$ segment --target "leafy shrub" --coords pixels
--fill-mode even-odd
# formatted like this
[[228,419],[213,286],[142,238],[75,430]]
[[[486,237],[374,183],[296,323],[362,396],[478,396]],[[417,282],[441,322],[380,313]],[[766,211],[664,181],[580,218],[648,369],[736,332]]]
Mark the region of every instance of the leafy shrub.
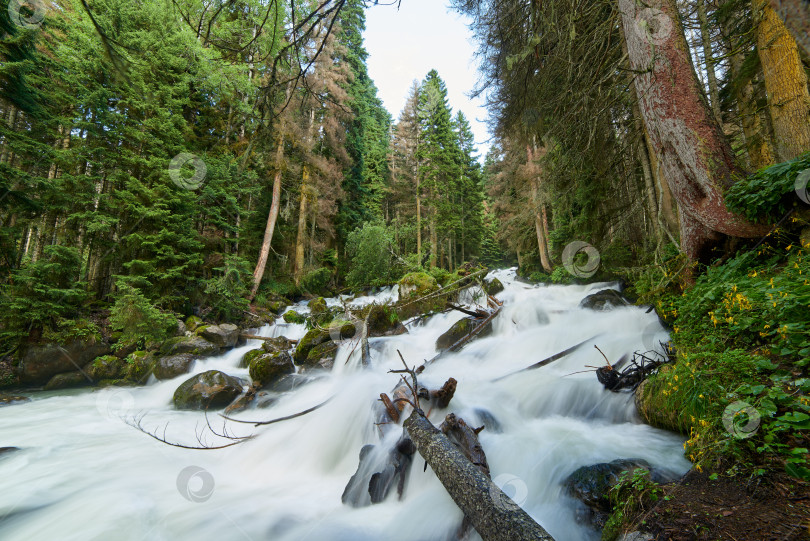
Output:
[[550,277],[551,281],[556,284],[569,284],[573,282],[573,277],[564,267],[560,266],[560,267],[555,268]]
[[391,279],[392,255],[391,256],[392,240],[386,228],[382,225],[367,223],[361,228],[356,229],[349,234],[346,247],[351,261],[351,268],[346,278],[350,287],[358,289],[369,286],[387,285]]
[[797,177],[801,172],[810,168],[810,153],[798,158],[761,169],[751,176],[736,183],[727,192],[725,200],[728,208],[743,215],[752,220],[761,220],[765,222],[774,222],[781,218],[797,200],[795,189],[795,184]]
[[301,288],[306,292],[314,294],[324,293],[332,277],[332,272],[327,268],[321,268],[310,272],[303,276],[301,280]]
[[161,342],[171,336],[176,328],[177,322],[173,315],[162,312],[157,308],[143,295],[139,289],[127,284],[119,279],[117,283],[118,290],[115,302],[111,310],[110,320],[111,330],[121,330],[121,336],[113,348],[120,349],[134,344],[143,349]]
[[619,482],[610,489],[608,497],[613,507],[613,511],[602,532],[602,540],[613,541],[619,537],[626,523],[645,511],[651,509],[663,495],[663,490],[658,484],[650,480],[650,472],[644,469],[638,468],[631,472],[625,471],[619,476]]
[[546,282],[550,280],[550,276],[543,272],[535,271],[528,277],[530,281],[535,282]]

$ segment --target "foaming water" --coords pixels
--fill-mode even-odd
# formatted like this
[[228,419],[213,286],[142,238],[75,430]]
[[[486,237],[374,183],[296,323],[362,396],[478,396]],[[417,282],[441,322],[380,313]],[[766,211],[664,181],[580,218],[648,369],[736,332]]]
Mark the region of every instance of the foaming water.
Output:
[[[370,339],[372,369],[362,369],[357,344],[342,344],[332,372],[280,397],[270,408],[248,410],[237,417],[248,420],[265,420],[293,414],[332,398],[327,405],[307,415],[266,427],[228,423],[229,434],[257,436],[240,445],[221,450],[196,451],[164,446],[121,421],[143,415],[142,426],[188,445],[197,444],[195,434],[206,432],[202,413],[175,411],[170,404],[174,391],[189,375],[136,388],[33,394],[29,403],[0,408],[0,446],[17,446],[23,450],[0,456],[0,539],[150,540],[154,539],[303,540],[443,540],[453,535],[463,516],[433,474],[416,457],[402,502],[393,494],[380,504],[355,509],[341,503],[341,493],[356,469],[361,446],[378,443],[380,458],[400,434],[389,430],[381,444],[373,405],[381,392],[390,392],[397,378],[387,371],[402,367],[397,350],[414,366],[435,355],[435,340],[463,315],[448,312],[411,327],[409,335]],[[578,467],[619,458],[642,458],[659,468],[681,475],[690,465],[682,456],[682,438],[640,423],[630,395],[605,392],[592,373],[570,374],[604,362],[592,344],[597,344],[612,361],[636,350],[646,350],[667,336],[654,314],[632,306],[599,313],[577,307],[583,297],[613,284],[578,286],[531,286],[516,281],[513,269],[493,272],[504,284],[502,313],[495,319],[493,335],[472,342],[460,352],[445,355],[422,374],[420,384],[437,389],[449,376],[458,379],[458,388],[448,411],[434,412],[431,418],[437,425],[450,410],[474,425],[487,424],[480,436],[494,479],[559,541],[599,539],[597,534],[575,523],[573,502],[565,495],[560,483]],[[247,379],[247,369],[237,367],[243,354],[260,344],[252,340],[248,345],[194,364],[193,373],[214,369]],[[304,325],[278,324],[260,329],[260,335],[299,338],[306,332]],[[589,338],[593,340],[566,357],[537,370],[518,371]],[[393,298],[396,292],[388,288],[372,296],[328,301],[334,305],[347,301],[354,305]],[[219,431],[223,419],[209,413],[210,424]],[[224,442],[209,433],[204,439],[213,445]],[[305,313],[306,307],[298,304],[291,309]]]

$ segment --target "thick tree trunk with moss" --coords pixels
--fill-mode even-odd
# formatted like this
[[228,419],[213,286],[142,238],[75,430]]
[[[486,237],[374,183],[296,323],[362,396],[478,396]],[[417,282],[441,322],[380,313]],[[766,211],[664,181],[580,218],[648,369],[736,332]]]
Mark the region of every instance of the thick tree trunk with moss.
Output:
[[527,144],[526,147],[530,178],[531,194],[531,201],[533,210],[539,255],[542,267],[545,272],[550,274],[553,270],[550,263],[549,258],[546,234],[542,216],[545,209],[540,203],[538,197],[538,178],[539,172],[534,161],[536,157],[531,146]]
[[803,49],[806,54],[810,57],[810,4],[805,0],[769,0],[770,5],[778,14],[784,22],[799,46]]
[[636,72],[635,84],[641,112],[650,141],[662,171],[678,203],[680,214],[681,248],[692,260],[699,259],[722,240],[722,234],[752,238],[768,231],[763,227],[752,224],[741,217],[728,211],[724,205],[723,191],[732,184],[733,156],[729,144],[709,109],[692,66],[688,47],[680,23],[675,0],[653,0],[642,6],[633,0],[618,0],[631,68]]
[[799,55],[796,43],[777,13],[769,4],[754,0],[754,7],[760,7],[760,22],[756,25],[757,47],[765,79],[769,110],[775,135],[775,150],[778,161],[790,160],[810,150],[810,94],[808,94],[808,80]]
[[295,250],[294,273],[294,280],[296,285],[300,285],[300,281],[303,274],[306,231],[306,219],[309,183],[309,165],[303,165],[298,222],[298,230]]

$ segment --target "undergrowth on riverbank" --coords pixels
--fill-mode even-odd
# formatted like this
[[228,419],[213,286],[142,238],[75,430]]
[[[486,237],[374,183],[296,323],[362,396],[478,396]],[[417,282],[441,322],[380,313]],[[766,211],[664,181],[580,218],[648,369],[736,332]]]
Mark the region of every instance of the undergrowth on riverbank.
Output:
[[[810,410],[808,368],[810,359],[810,241],[801,242],[786,230],[777,230],[768,243],[705,270],[691,287],[681,288],[685,268],[682,258],[674,257],[662,266],[650,270],[635,286],[642,302],[653,303],[659,314],[671,327],[672,347],[677,351],[677,362],[652,377],[639,389],[642,414],[652,423],[689,435],[684,452],[697,468],[725,469],[727,473],[762,474],[775,470],[783,470],[794,477],[810,480],[809,448]],[[794,227],[807,225],[794,217]]]

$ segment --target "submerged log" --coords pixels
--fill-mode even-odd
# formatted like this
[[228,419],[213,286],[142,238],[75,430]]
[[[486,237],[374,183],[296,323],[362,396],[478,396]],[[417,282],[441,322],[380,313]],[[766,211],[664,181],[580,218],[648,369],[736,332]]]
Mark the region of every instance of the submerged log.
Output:
[[430,393],[431,397],[436,400],[436,405],[442,409],[447,408],[455,393],[457,385],[457,381],[453,378],[449,378],[441,388]]
[[438,429],[418,410],[414,410],[404,424],[418,451],[430,466],[453,500],[463,512],[466,518],[485,541],[508,541],[531,540],[553,541],[552,537],[535,521],[497,486],[489,478],[480,467],[475,465]]

